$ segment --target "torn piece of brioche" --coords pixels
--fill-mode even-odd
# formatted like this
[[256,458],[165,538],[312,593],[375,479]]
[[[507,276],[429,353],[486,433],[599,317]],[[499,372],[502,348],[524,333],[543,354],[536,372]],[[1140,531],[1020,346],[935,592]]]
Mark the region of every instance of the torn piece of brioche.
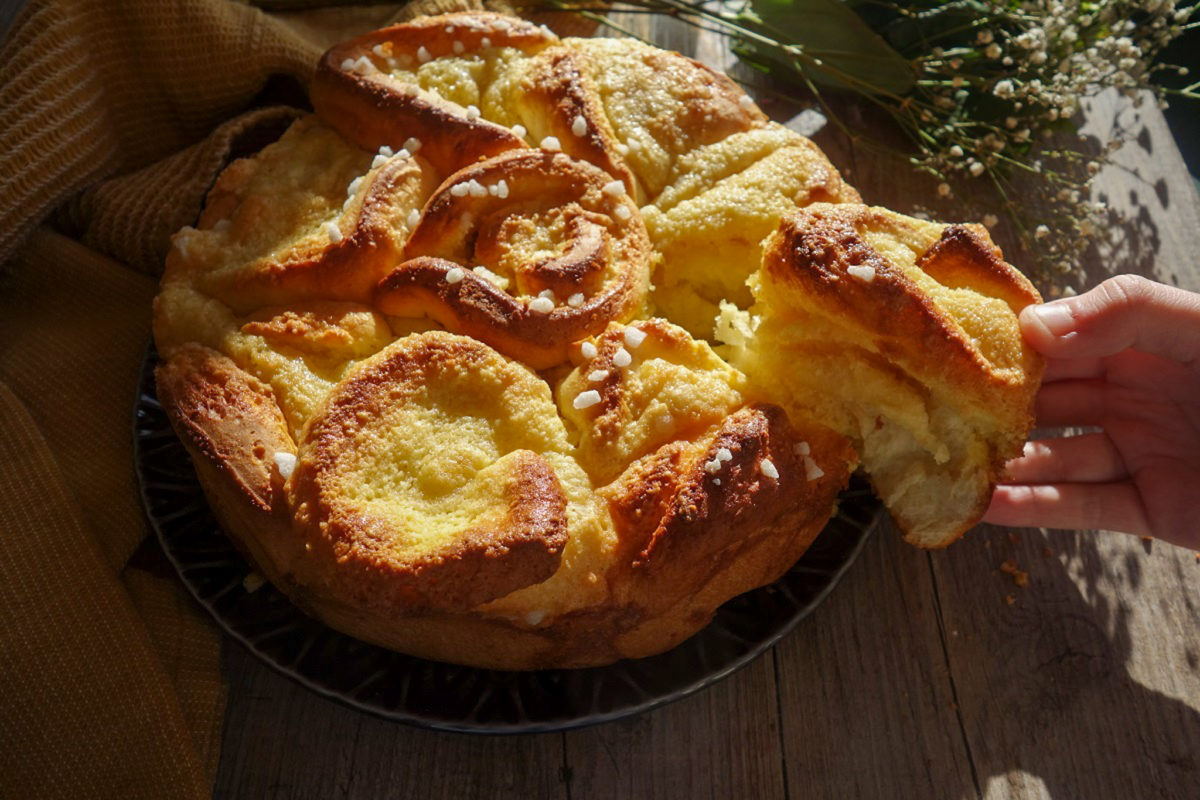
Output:
[[1022,307],[1042,300],[1028,280],[1006,262],[982,226],[928,222],[868,206],[816,204],[788,215],[767,242],[760,271],[750,280],[757,301],[750,316],[728,306],[718,328],[730,357],[765,394],[795,413],[810,414],[852,438],[874,486],[910,543],[931,549],[946,546],[979,520],[1008,459],[1018,454],[1032,424],[1032,406],[1043,368],[1042,359],[1022,340],[1017,317]]

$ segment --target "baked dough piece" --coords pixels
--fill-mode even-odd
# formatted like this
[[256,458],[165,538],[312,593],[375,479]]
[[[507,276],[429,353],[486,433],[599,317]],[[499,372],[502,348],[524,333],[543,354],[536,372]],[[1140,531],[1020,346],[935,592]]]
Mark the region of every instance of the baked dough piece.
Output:
[[730,306],[722,330],[733,358],[759,390],[796,413],[811,413],[852,439],[879,494],[910,542],[925,547],[944,547],[979,520],[1007,460],[1017,455],[1032,424],[1032,405],[1043,367],[1041,358],[1023,341],[1016,318],[1024,306],[1041,301],[1037,292],[1019,272],[1006,263],[982,226],[933,223],[866,206],[817,204],[789,215],[768,241],[761,271],[753,277],[758,321],[741,320]]
[[[219,519],[250,560],[300,607],[345,633],[417,656],[504,670],[589,666],[662,652],[701,628],[724,600],[780,577],[825,525],[862,451],[878,469],[875,481],[903,520],[913,515],[912,465],[946,496],[932,512],[963,521],[960,499],[980,500],[980,478],[1021,434],[1028,418],[983,407],[1036,379],[1036,365],[1020,359],[1006,373],[1002,354],[1020,337],[1010,323],[1020,290],[998,316],[990,300],[960,304],[958,282],[981,286],[978,251],[937,226],[909,228],[883,213],[820,206],[804,225],[865,242],[895,267],[897,307],[918,307],[903,330],[879,329],[879,298],[850,291],[822,306],[788,244],[773,248],[758,273],[763,238],[798,205],[858,198],[810,142],[769,122],[734,83],[687,58],[628,41],[559,39],[525,22],[489,14],[458,14],[419,20],[351,40],[325,55],[312,87],[317,115],[297,122],[278,143],[230,167],[217,182],[197,227],[177,234],[154,313],[161,397]],[[893,388],[896,422],[872,433],[851,390],[833,402],[795,374],[822,374],[827,389],[852,378]],[[923,370],[907,336],[981,352],[948,375]],[[755,317],[726,304],[721,355],[705,342],[721,299],[755,305]],[[851,372],[830,365],[861,338],[877,343],[849,360]],[[769,241],[793,242],[797,216]],[[921,517],[914,541],[937,544]],[[997,286],[1015,281],[996,261]]]
[[650,249],[641,219],[622,182],[593,166],[561,154],[521,148],[453,173],[431,198],[404,249],[405,259],[379,284],[373,300],[386,314],[414,317],[428,315],[448,329],[474,336],[540,370],[566,361],[569,344],[603,330],[610,321],[626,321],[643,309],[649,280]]
[[295,121],[281,139],[252,158],[237,160],[221,174],[208,197],[197,229],[187,227],[174,235],[163,283],[187,282],[239,312],[306,299],[368,301],[373,287],[395,260],[410,230],[409,211],[427,198],[436,184],[428,164],[404,152],[375,154],[359,150],[312,116]]
[[671,166],[664,189],[642,210],[650,240],[662,257],[655,279],[657,290],[652,297],[658,311],[689,330],[695,336],[711,339],[722,299],[746,309],[752,301],[746,280],[762,261],[762,241],[777,228],[781,219],[788,211],[816,202],[861,202],[856,191],[843,181],[826,157],[810,140],[774,123],[733,134],[715,143],[681,154]]

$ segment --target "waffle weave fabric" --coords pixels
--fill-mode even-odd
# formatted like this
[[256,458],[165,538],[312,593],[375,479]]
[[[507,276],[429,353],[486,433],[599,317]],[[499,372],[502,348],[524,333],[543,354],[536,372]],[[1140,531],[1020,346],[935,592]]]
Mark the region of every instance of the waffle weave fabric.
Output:
[[264,95],[300,98],[320,53],[333,42],[418,13],[474,7],[465,1],[269,13],[229,0],[113,0],[33,0],[22,10],[0,46],[0,459],[0,529],[5,549],[0,574],[0,798],[83,797],[161,798],[209,796],[219,757],[225,695],[218,634],[144,542],[146,531],[131,467],[130,405],[149,332],[150,303],[172,231],[194,220],[213,178],[230,160],[271,140],[297,115],[295,108],[264,104]]

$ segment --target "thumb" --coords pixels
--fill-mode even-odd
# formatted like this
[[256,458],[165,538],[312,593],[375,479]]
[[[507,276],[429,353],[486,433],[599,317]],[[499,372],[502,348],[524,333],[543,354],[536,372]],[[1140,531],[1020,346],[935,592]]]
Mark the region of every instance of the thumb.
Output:
[[1031,345],[1044,355],[1056,358],[1094,358],[1108,356],[1129,348],[1186,363],[1200,361],[1200,295],[1133,275],[1117,275],[1082,295],[1024,308],[1020,316],[1022,332]]

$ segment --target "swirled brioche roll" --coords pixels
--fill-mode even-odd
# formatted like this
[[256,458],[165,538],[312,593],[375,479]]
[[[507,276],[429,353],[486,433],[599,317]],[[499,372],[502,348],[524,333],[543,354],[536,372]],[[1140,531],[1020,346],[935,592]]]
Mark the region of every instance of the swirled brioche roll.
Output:
[[312,116],[296,121],[279,141],[266,147],[254,157],[236,161],[221,174],[208,197],[197,228],[184,228],[174,236],[163,282],[188,282],[239,312],[301,299],[369,301],[371,290],[398,256],[410,230],[409,213],[429,196],[436,184],[427,164],[405,152],[365,153]]
[[183,283],[176,282],[165,285],[155,301],[154,330],[159,353],[168,360],[177,349],[196,342],[231,359],[238,367],[269,387],[293,435],[298,435],[305,422],[352,365],[385,347],[394,338],[386,319],[374,309],[357,304],[332,301],[297,302],[288,308],[265,307],[242,317],[234,313],[228,307]]
[[652,246],[663,255],[656,273],[653,301],[658,311],[689,330],[696,337],[711,338],[720,303],[724,299],[746,309],[752,301],[746,279],[760,266],[763,240],[776,229],[785,213],[814,202],[861,202],[857,192],[842,180],[835,168],[809,139],[774,123],[730,136],[679,156],[671,166],[663,190],[642,211]]
[[614,638],[622,654],[641,655],[656,651],[666,641],[677,643],[708,621],[719,604],[749,589],[776,581],[810,545],[835,510],[837,493],[845,486],[856,458],[847,439],[820,425],[798,420],[795,426],[779,406],[755,405],[740,408],[702,436],[670,442],[632,464],[617,480],[598,491],[608,500],[620,545],[609,573],[616,608],[636,609],[640,623]]
[[689,438],[718,424],[744,402],[739,391],[744,377],[716,356],[706,342],[693,340],[683,329],[657,318],[623,326],[614,324],[593,343],[596,352],[563,380],[558,389],[559,412],[579,433],[577,458],[597,484],[604,485],[616,478],[630,463],[669,442]]
[[586,77],[592,82],[615,136],[617,150],[637,179],[641,203],[652,200],[667,186],[673,165],[680,156],[740,132],[765,125],[768,119],[732,80],[695,60],[628,39],[568,39],[565,43],[579,55]]
[[466,168],[449,177],[428,202],[404,250],[405,260],[380,283],[373,300],[386,314],[412,317],[429,316],[448,329],[473,336],[538,369],[564,362],[571,343],[603,330],[610,321],[630,320],[643,306],[648,286],[650,250],[641,220],[622,183],[589,164],[561,154],[519,149]]
[[762,391],[799,413],[810,413],[853,439],[864,467],[909,542],[925,547],[944,547],[980,519],[1005,461],[1018,454],[1032,424],[1031,408],[1044,364],[1022,338],[1016,315],[1041,297],[1022,275],[1006,263],[982,226],[932,223],[867,206],[818,204],[788,215],[767,243],[761,270],[754,279],[759,325],[725,319],[724,337],[735,342],[732,357]]
[[349,139],[371,151],[383,146],[420,151],[444,176],[473,161],[525,146],[524,133],[511,127],[522,122],[515,112],[521,88],[522,62],[559,40],[552,32],[523,20],[484,12],[427,17],[370,33],[336,46],[322,56],[310,91],[315,111]]
[[298,442],[298,463],[288,487],[307,553],[300,580],[316,595],[326,591],[341,602],[403,615],[426,611],[463,611],[551,577],[557,570],[569,534],[565,483],[573,482],[576,496],[591,487],[567,456],[570,448],[546,384],[530,371],[472,339],[437,331],[402,338],[349,373],[307,424]]

